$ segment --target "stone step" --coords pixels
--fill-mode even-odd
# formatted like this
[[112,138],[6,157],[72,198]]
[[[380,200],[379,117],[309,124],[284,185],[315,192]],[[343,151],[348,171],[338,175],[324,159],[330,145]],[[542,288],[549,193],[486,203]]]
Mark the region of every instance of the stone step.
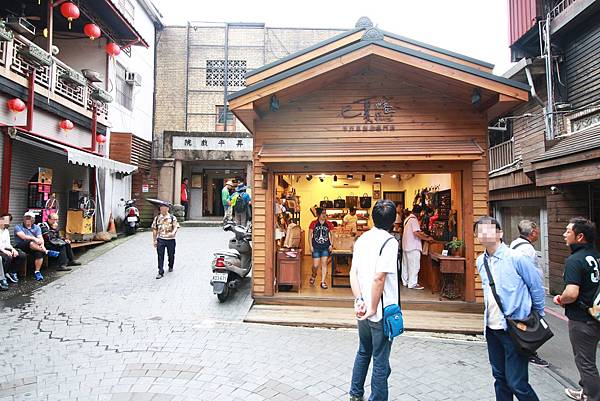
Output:
[[179,224],[183,227],[222,227],[223,223],[222,218],[217,218],[219,219],[210,219],[194,220],[190,220],[182,222]]
[[[244,321],[250,323],[296,326],[334,328],[356,328],[356,320],[353,315],[353,308],[292,306],[272,305],[258,305],[254,304]],[[483,314],[447,312],[415,310],[403,310],[405,330],[444,333],[449,333],[473,335],[482,335],[483,321]]]

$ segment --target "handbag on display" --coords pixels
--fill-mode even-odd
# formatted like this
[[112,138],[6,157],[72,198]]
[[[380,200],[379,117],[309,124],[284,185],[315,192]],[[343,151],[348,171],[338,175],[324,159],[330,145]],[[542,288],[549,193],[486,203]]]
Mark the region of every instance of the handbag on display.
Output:
[[366,209],[371,208],[372,200],[372,198],[366,193],[365,193],[359,198],[360,207]]
[[353,195],[353,193],[350,193],[350,195],[346,196],[346,207],[349,208],[353,207],[356,208],[358,207],[358,196]]
[[523,320],[512,319],[505,314],[502,304],[495,287],[495,283],[490,270],[487,259],[484,255],[484,264],[490,287],[497,304],[507,323],[509,335],[515,347],[520,354],[527,356],[531,356],[546,342],[554,335],[546,321],[536,311],[532,309],[528,317]]
[[327,196],[326,195],[320,203],[320,207],[323,208],[333,208],[333,201],[329,200]]
[[334,208],[345,208],[346,206],[346,200],[344,199],[340,196],[338,196],[338,198],[333,201]]

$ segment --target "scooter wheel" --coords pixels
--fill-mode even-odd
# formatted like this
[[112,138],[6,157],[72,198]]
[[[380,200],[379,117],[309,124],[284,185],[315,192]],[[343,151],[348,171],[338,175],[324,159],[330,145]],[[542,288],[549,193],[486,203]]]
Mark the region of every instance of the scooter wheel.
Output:
[[225,286],[221,294],[217,294],[217,297],[220,303],[224,303],[227,299],[229,295],[230,291],[230,289],[227,284]]

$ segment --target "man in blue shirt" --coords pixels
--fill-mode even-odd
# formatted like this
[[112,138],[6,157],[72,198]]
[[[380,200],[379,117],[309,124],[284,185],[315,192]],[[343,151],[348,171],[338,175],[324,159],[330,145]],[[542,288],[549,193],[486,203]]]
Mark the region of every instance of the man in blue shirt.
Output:
[[[482,281],[485,306],[484,323],[489,358],[495,380],[496,401],[512,401],[514,396],[520,401],[540,401],[528,381],[528,357],[519,353],[507,332],[507,323],[504,316],[519,320],[527,318],[533,309],[544,317],[544,291],[539,274],[531,261],[520,253],[507,247],[502,241],[503,232],[498,221],[488,216],[479,219],[475,225],[476,234],[479,241],[485,248],[485,252],[477,258],[477,268]],[[485,265],[487,261],[504,313],[500,309],[491,290]]]
[[44,256],[48,253],[44,245],[44,241],[40,227],[34,224],[35,215],[30,212],[25,212],[23,219],[23,223],[15,226],[14,228],[16,247],[24,252],[33,256],[35,265],[35,280],[40,281],[44,279],[40,271],[42,266]]

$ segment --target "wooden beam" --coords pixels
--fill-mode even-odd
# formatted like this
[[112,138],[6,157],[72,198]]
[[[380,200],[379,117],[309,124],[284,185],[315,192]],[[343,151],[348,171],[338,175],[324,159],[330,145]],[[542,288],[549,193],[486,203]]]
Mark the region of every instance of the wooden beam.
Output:
[[486,108],[487,110],[486,112],[488,121],[491,121],[497,118],[506,114],[519,105],[523,103],[521,100],[508,96],[500,94],[498,99],[496,103]]

